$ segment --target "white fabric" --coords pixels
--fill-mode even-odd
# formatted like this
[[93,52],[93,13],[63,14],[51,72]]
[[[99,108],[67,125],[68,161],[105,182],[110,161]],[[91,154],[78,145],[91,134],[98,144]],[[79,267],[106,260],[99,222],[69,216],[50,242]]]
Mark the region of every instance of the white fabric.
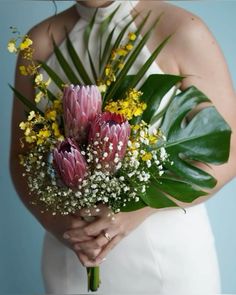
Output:
[[[213,237],[205,207],[202,203],[187,210],[186,214],[182,209],[172,209],[160,211],[146,219],[140,226],[124,239],[109,254],[106,261],[101,266],[101,272],[102,284],[98,293],[103,294],[211,294],[220,293],[220,282],[218,266]],[[52,294],[77,294],[86,293],[87,285],[86,270],[81,265],[73,251],[63,245],[50,234],[46,232],[42,257],[42,270],[45,286],[45,292]],[[97,32],[98,24],[120,4],[119,12],[112,21],[112,25],[117,24],[117,34],[124,23],[128,21],[130,17],[123,19],[136,5],[137,1],[115,1],[112,5],[98,10],[95,26],[95,32],[91,37],[92,44],[97,45]],[[80,18],[70,33],[70,37],[76,49],[79,53],[86,66],[89,59],[83,53],[83,31],[95,10],[76,4]],[[130,73],[135,73],[139,67],[150,55],[146,46],[140,54]],[[64,81],[68,81],[56,61],[55,55],[53,53],[46,63],[54,68]],[[153,64],[143,79],[154,73],[163,73],[157,64]],[[91,46],[92,57],[98,56],[97,46]],[[65,42],[61,43],[60,47],[67,58]],[[55,94],[58,90],[52,84],[51,89]],[[167,101],[172,93],[173,88],[166,97]],[[44,108],[45,101],[40,107]],[[134,24],[130,31],[135,29]]]

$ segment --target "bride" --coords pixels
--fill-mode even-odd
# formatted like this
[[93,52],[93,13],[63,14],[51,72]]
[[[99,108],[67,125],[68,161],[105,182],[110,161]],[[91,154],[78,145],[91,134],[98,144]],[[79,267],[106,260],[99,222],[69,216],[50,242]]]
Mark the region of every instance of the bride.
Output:
[[[97,217],[93,223],[86,223],[82,217],[86,216],[86,209],[73,216],[53,216],[49,213],[41,214],[41,208],[33,206],[29,203],[29,194],[25,180],[22,176],[22,169],[18,162],[18,154],[22,151],[19,143],[21,134],[17,125],[25,119],[22,105],[15,99],[12,117],[11,168],[13,182],[20,197],[26,206],[46,230],[42,259],[42,269],[46,293],[75,294],[86,292],[86,272],[84,266],[101,265],[102,285],[98,292],[113,294],[183,294],[220,293],[220,280],[213,236],[204,203],[206,197],[202,198],[190,206],[180,204],[186,208],[186,215],[182,210],[172,208],[159,210],[147,208],[127,213],[117,213],[113,219],[109,217],[108,210],[104,205],[99,212],[91,212]],[[152,37],[141,53],[137,62],[141,63],[148,58],[150,52],[168,35],[175,33],[146,75],[154,73],[166,73],[180,75],[187,75],[181,86],[181,91],[194,84],[208,96],[232,129],[236,131],[236,98],[229,72],[222,53],[216,41],[205,25],[197,16],[164,1],[124,1],[88,0],[79,2],[68,9],[34,26],[28,33],[35,49],[35,60],[44,60],[65,79],[56,61],[50,36],[53,35],[57,44],[66,51],[64,44],[66,27],[75,46],[79,52],[84,28],[94,14],[95,7],[99,7],[96,17],[95,27],[121,3],[120,7],[112,22],[113,27],[115,23],[119,31],[124,16],[128,14],[133,15],[140,11],[140,15],[135,21],[137,25],[148,11],[152,11],[148,21],[150,25],[156,16],[163,12],[163,16]],[[231,153],[228,163],[220,166],[207,167],[218,181],[216,188],[211,192],[211,196],[236,175],[235,167],[236,155],[236,137],[233,131],[231,143]],[[21,76],[16,69],[15,87],[26,96],[34,99],[34,90],[29,77]],[[96,55],[96,34],[93,38],[93,54]],[[19,54],[17,66],[26,63]],[[88,60],[84,59],[85,66]]]

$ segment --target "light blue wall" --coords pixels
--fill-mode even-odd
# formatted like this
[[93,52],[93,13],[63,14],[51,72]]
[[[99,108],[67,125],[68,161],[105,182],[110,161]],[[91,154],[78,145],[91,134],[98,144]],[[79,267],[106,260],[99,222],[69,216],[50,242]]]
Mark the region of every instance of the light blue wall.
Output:
[[[13,83],[14,63],[14,57],[6,52],[5,46],[10,35],[9,26],[16,25],[22,33],[41,20],[54,13],[54,6],[48,1],[0,1],[0,19],[1,23],[0,30],[0,81],[1,85],[0,114],[0,194],[1,198],[0,215],[0,294],[24,294],[43,293],[42,281],[40,274],[40,259],[43,231],[34,219],[27,211],[18,199],[13,187],[9,176],[8,159],[10,128],[10,119],[12,100],[12,95],[6,83]],[[236,260],[235,256],[236,244],[236,204],[235,200],[236,186],[236,179],[223,188],[219,193],[207,203],[216,241],[222,275],[224,293],[236,293]],[[234,82],[236,86],[236,36],[235,32],[236,26],[236,1],[174,1],[174,3],[191,11],[202,17],[216,37],[222,48],[230,68]],[[59,1],[58,10],[62,10],[71,5],[72,1]]]

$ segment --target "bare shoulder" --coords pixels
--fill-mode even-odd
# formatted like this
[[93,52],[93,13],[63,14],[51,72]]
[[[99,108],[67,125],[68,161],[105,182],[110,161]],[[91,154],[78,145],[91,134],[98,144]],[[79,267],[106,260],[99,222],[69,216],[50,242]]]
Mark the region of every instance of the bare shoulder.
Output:
[[[159,58],[159,64],[168,72],[180,74],[179,63],[186,54],[186,50],[190,49],[199,41],[207,43],[216,43],[210,31],[202,19],[198,16],[182,8],[164,1],[140,1],[139,9],[143,11],[151,10],[152,12],[150,21],[153,21],[158,15],[162,14],[161,19],[156,29],[155,37],[150,44],[150,49],[154,50],[155,44],[160,43],[166,36],[172,35],[171,39],[165,48]],[[149,4],[144,8],[144,3]]]
[[65,27],[69,32],[78,20],[78,14],[74,6],[71,7],[54,16],[48,18],[44,20],[37,24],[29,30],[28,34],[33,41],[33,45],[36,50],[34,55],[35,59],[45,60],[49,57],[53,50],[52,41],[51,36],[53,35],[54,39],[58,45],[61,43],[65,37]]

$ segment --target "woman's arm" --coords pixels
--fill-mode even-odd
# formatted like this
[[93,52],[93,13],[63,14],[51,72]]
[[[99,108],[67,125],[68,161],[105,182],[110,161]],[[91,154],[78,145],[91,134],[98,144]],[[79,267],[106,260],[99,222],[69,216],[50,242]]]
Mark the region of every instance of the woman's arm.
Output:
[[[236,175],[236,135],[236,96],[226,63],[222,53],[215,39],[200,19],[196,17],[193,18],[188,15],[185,22],[182,18],[177,31],[173,39],[168,46],[168,51],[174,53],[176,66],[180,74],[189,75],[184,81],[182,85],[182,91],[193,84],[204,92],[212,101],[215,106],[231,127],[232,129],[231,147],[229,161],[225,165],[207,167],[204,165],[199,165],[215,177],[218,181],[216,186],[207,197],[200,198],[195,202],[191,204],[178,203],[184,207],[190,206],[204,201],[208,198]],[[97,236],[96,239],[86,242],[78,243],[78,236],[76,230],[69,231],[70,241],[78,251],[86,254],[83,261],[88,266],[99,264],[112,248],[149,216],[158,210],[155,209],[145,208],[135,212],[123,213],[117,213],[114,220],[107,217],[109,210],[101,210],[98,214],[98,220],[88,226],[84,229],[87,234],[93,236]],[[170,34],[170,27],[163,27],[162,32],[164,36]],[[109,233],[112,239],[110,242],[104,237],[104,231]],[[176,31],[176,26],[172,29]]]
[[[23,151],[20,145],[20,139],[22,138],[23,134],[19,127],[20,122],[25,121],[26,118],[23,104],[15,97],[14,98],[12,115],[11,136],[10,167],[12,180],[17,193],[22,201],[28,209],[36,218],[45,229],[50,232],[62,242],[68,246],[72,246],[66,240],[62,238],[64,232],[69,229],[76,228],[80,231],[80,236],[85,240],[91,239],[83,232],[81,228],[84,227],[85,223],[79,216],[53,216],[50,211],[42,214],[43,206],[36,206],[31,204],[32,198],[29,194],[26,178],[22,176],[23,168],[19,163],[19,154],[27,150],[26,146]],[[33,28],[28,34],[33,43],[33,48],[35,49],[34,58],[36,60],[46,61],[53,49],[48,34],[48,27],[50,20],[49,20]],[[19,53],[16,67],[15,78],[15,88],[25,96],[33,101],[35,93],[30,77],[24,76],[19,73],[19,65],[26,65],[26,62]]]

